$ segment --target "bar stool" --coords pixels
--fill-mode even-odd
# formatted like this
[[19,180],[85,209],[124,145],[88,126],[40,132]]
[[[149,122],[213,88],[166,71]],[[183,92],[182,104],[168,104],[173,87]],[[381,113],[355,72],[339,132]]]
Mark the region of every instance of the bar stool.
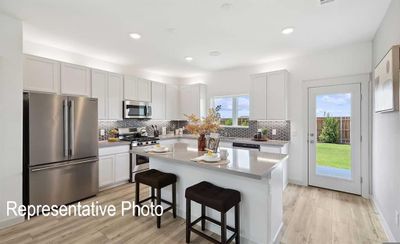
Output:
[[[154,205],[155,199],[158,206],[162,202],[171,205],[163,210],[163,215],[167,211],[172,209],[173,213],[173,217],[176,218],[176,184],[177,178],[175,174],[167,173],[162,172],[155,169],[152,169],[145,171],[135,174],[136,189],[135,196],[135,204],[141,206],[141,202],[142,203],[146,201],[151,200]],[[139,200],[140,190],[140,183],[147,185],[151,187],[151,196],[143,200]],[[161,189],[172,184],[172,202],[167,201],[161,198]],[[157,228],[160,228],[161,224],[161,216],[157,216]],[[137,210],[135,207],[134,215],[137,216]],[[157,196],[155,196],[155,188],[157,191]]]
[[[234,238],[236,244],[240,244],[240,208],[239,204],[241,200],[241,195],[239,191],[219,187],[208,182],[203,181],[186,189],[185,193],[186,201],[186,243],[190,243],[190,233],[193,232],[210,241],[213,243],[223,244],[230,243]],[[205,229],[205,222],[206,220],[221,226],[221,242],[203,233]],[[192,222],[191,221],[191,200],[201,204],[201,217]],[[235,207],[235,228],[226,225],[226,213],[233,207]],[[208,207],[218,211],[221,213],[221,221],[218,221],[209,217],[205,213],[206,207]],[[201,226],[202,232],[192,227],[199,222],[201,221]],[[233,232],[233,235],[227,240],[227,229]]]

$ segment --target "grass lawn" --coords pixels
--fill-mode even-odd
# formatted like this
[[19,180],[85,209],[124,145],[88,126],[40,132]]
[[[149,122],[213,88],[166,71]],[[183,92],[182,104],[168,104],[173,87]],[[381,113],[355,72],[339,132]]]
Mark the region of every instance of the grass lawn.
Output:
[[343,169],[350,169],[351,155],[351,146],[349,145],[339,144],[321,143],[317,143],[317,164],[321,166],[326,166],[338,168]]

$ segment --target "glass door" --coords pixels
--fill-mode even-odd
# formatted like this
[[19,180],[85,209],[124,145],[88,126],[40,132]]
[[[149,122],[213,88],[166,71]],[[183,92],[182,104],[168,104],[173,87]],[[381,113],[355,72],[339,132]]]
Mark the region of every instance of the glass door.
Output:
[[357,194],[361,194],[360,138],[361,129],[360,124],[361,104],[360,87],[359,83],[349,85],[341,85],[311,88],[309,90],[309,138],[308,142],[309,154],[309,184],[315,186],[336,190]]

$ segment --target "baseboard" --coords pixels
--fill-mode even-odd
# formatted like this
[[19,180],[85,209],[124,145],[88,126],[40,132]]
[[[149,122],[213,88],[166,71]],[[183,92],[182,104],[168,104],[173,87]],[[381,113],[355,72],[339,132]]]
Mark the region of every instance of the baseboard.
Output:
[[396,242],[397,240],[395,239],[393,234],[390,229],[388,224],[383,215],[381,210],[380,209],[379,205],[376,201],[374,196],[372,195],[371,194],[370,199],[372,204],[376,212],[378,213],[378,217],[381,224],[387,237],[389,242]]
[[1,221],[0,222],[0,229],[6,228],[11,226],[14,225],[24,222],[25,218],[20,216],[14,218]]
[[283,221],[280,225],[278,230],[275,236],[272,241],[273,244],[279,244],[282,238],[283,234]]
[[290,179],[287,181],[291,184],[299,185],[303,186],[307,186],[307,184],[305,182],[297,180]]

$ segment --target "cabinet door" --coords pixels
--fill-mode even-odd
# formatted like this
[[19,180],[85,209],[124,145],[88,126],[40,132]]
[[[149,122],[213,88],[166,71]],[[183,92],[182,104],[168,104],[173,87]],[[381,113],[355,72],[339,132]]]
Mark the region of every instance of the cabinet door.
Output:
[[165,84],[160,83],[156,82],[152,82],[152,119],[161,120],[165,120],[165,106],[166,102],[165,95]]
[[266,100],[267,98],[266,105],[266,113],[267,111],[266,120],[286,120],[287,118],[287,75],[286,71],[279,71],[273,72],[267,74]]
[[200,117],[200,95],[199,86],[197,85],[185,85],[181,87],[180,92],[180,119],[188,119],[183,115],[187,115],[194,114]]
[[260,75],[256,75],[252,76],[251,92],[250,101],[251,99],[250,106],[250,116],[251,120],[265,120],[267,116],[266,112],[267,110],[266,106],[267,102],[266,94],[267,86],[267,80],[266,82],[267,77],[266,74],[258,74]]
[[130,160],[130,154],[128,153],[122,153],[124,154],[119,154],[115,155],[116,160],[115,161],[115,182],[119,182],[123,181],[131,179],[130,178],[130,170],[129,166]]
[[25,55],[23,67],[23,71],[24,90],[31,91],[36,91],[54,93],[60,93],[60,63],[56,61],[48,59],[33,56],[29,55]]
[[107,93],[108,85],[108,74],[106,71],[96,70],[92,69],[92,83],[91,81],[92,88],[92,96],[90,97],[97,98],[98,100],[98,119],[108,119],[108,110],[107,106],[108,100],[108,91]]
[[138,82],[138,97],[139,101],[151,102],[152,98],[151,97],[151,81],[150,81],[143,79],[139,79]]
[[124,79],[124,99],[129,100],[133,100],[138,101],[138,79],[135,77],[129,76],[125,76]]
[[[178,115],[179,111],[179,90],[177,86],[173,85],[166,85],[166,119],[169,120],[175,120],[180,119]],[[155,99],[153,95],[153,100]]]
[[114,170],[115,156],[113,155],[109,155],[111,156],[105,156],[99,157],[99,187],[101,187],[113,184],[114,182]]
[[123,76],[119,74],[109,73],[108,80],[108,119],[115,120],[122,120],[122,114],[123,92]]
[[90,96],[90,70],[89,68],[77,65],[65,63],[61,63],[61,93],[67,95],[75,95]]

